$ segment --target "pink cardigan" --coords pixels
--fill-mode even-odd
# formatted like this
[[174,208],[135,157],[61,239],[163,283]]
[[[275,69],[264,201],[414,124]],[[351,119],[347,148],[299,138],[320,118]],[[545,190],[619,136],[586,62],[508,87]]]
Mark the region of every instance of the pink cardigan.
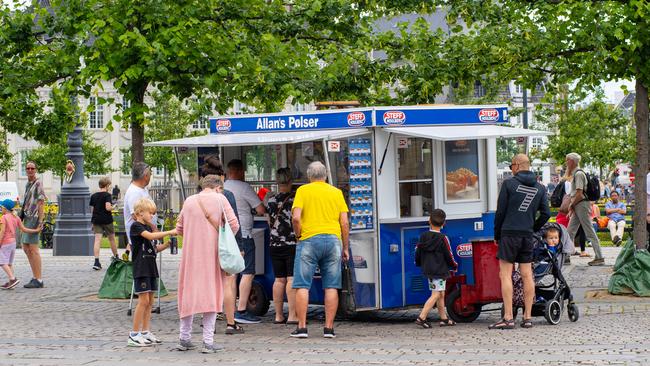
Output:
[[223,304],[223,285],[225,274],[221,269],[218,258],[218,234],[215,228],[207,220],[198,202],[199,198],[213,221],[221,226],[222,220],[222,206],[229,225],[234,232],[239,231],[239,224],[232,208],[224,195],[214,192],[202,192],[187,198],[179,215],[176,227],[179,234],[183,236],[182,258],[179,271],[178,294],[178,310],[181,318],[200,313],[215,312],[221,312]]

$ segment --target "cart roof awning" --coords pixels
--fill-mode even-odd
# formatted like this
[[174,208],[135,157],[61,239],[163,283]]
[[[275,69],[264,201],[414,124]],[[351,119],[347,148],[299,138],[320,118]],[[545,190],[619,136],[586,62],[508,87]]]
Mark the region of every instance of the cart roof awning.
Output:
[[170,140],[146,143],[145,146],[164,147],[201,147],[224,146],[249,146],[262,145],[289,144],[297,143],[315,140],[330,140],[351,137],[368,133],[369,129],[361,128],[363,129],[303,131],[301,132],[294,131],[259,133],[243,133],[221,134],[214,134]]
[[433,126],[411,127],[395,127],[385,128],[385,130],[393,133],[426,138],[444,141],[453,140],[479,139],[501,137],[509,138],[520,137],[543,136],[553,135],[551,132],[509,127],[494,125],[459,125],[457,126]]

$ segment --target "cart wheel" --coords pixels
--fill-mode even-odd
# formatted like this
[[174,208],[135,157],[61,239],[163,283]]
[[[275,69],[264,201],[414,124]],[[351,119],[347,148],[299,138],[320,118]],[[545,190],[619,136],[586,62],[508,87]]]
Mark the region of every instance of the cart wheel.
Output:
[[247,311],[248,311],[257,316],[264,316],[268,312],[270,305],[270,299],[267,295],[262,285],[258,281],[253,281],[248,301],[247,307]]
[[[517,318],[517,314],[518,314],[519,307],[513,306],[513,320]],[[505,310],[503,306],[502,305],[501,312],[501,318],[503,319],[505,315]]]
[[579,318],[579,310],[576,304],[574,303],[569,303],[567,307],[567,310],[568,316],[571,322],[576,322]]
[[446,308],[448,314],[451,319],[458,323],[467,323],[472,322],[477,319],[481,312],[481,305],[477,304],[472,304],[463,310],[460,306],[460,300],[461,292],[459,288],[454,288],[446,298],[445,304]]
[[128,309],[127,312],[127,316],[132,316],[132,309]]
[[554,299],[547,302],[545,306],[544,315],[545,318],[550,324],[555,325],[559,324],[561,318],[562,312],[562,306],[558,300]]

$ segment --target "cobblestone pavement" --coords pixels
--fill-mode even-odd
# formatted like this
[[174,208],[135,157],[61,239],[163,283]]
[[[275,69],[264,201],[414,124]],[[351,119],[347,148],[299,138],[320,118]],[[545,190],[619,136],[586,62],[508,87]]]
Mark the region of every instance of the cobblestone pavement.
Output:
[[[487,325],[498,318],[498,312],[485,312],[474,323],[448,328],[420,329],[413,325],[414,311],[378,312],[365,317],[365,321],[340,321],[336,323],[337,339],[322,339],[322,313],[317,306],[310,311],[310,339],[296,340],[288,337],[291,328],[283,325],[273,325],[271,315],[265,316],[263,324],[246,326],[246,335],[226,336],[219,332],[215,339],[227,349],[215,355],[172,351],[177,337],[177,314],[174,299],[163,300],[161,315],[153,314],[153,331],[166,342],[156,348],[136,349],[126,347],[126,337],[132,319],[126,315],[129,302],[98,300],[94,298],[106,270],[95,272],[90,269],[93,260],[86,257],[52,257],[51,251],[43,251],[46,288],[37,290],[24,289],[21,284],[16,290],[0,292],[0,365],[101,365],[130,364],[183,365],[207,363],[225,365],[249,364],[308,365],[340,364],[345,365],[420,365],[650,365],[650,300],[629,297],[593,296],[593,290],[606,288],[611,267],[586,267],[586,259],[572,257],[573,264],[564,270],[579,305],[582,318],[575,324],[565,319],[557,326],[548,325],[543,318],[534,318],[534,328],[529,330],[518,328],[512,331],[487,331]],[[164,256],[163,278],[172,294],[176,288],[176,272],[179,256]],[[16,265],[18,276],[24,283],[29,280],[29,270],[24,253],[18,252]],[[608,263],[613,263],[619,248],[604,248]],[[200,327],[196,321],[193,337],[195,342],[200,342]],[[225,324],[218,321],[217,330],[223,331]],[[103,252],[103,258],[108,259],[108,252]]]

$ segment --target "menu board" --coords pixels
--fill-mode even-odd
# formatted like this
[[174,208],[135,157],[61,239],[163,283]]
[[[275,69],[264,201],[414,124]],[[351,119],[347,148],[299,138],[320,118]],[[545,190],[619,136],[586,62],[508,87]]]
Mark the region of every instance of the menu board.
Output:
[[455,140],[455,141],[445,141],[445,165],[446,169],[445,186],[445,193],[446,201],[451,201],[478,200],[480,191],[479,188],[479,181],[478,140]]
[[350,199],[351,229],[356,230],[373,229],[373,223],[372,172],[372,163],[371,140],[367,138],[354,138],[349,140],[349,160],[348,160],[350,176]]

